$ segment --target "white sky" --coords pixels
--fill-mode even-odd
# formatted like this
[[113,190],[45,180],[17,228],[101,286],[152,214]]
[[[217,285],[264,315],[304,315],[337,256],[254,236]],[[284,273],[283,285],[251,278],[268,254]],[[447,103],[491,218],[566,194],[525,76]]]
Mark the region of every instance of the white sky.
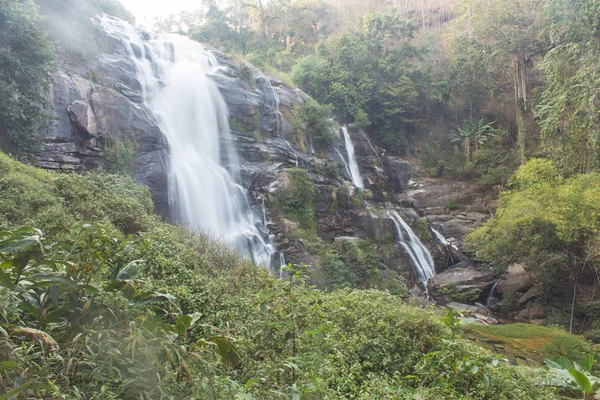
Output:
[[180,11],[197,9],[201,8],[202,0],[121,0],[122,4],[132,13],[134,14],[137,23],[143,25],[151,25],[154,21],[156,17],[161,17],[180,12]]

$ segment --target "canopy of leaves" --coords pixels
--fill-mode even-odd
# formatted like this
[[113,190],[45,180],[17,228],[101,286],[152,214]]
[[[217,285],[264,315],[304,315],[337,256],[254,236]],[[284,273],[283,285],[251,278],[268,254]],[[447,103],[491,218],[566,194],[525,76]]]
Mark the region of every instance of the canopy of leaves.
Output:
[[21,158],[29,158],[36,152],[38,145],[36,133],[51,124],[50,116],[44,109],[47,105],[47,92],[55,66],[55,54],[47,34],[42,27],[42,19],[38,12],[38,8],[32,1],[2,0],[0,4],[0,99],[0,149]]

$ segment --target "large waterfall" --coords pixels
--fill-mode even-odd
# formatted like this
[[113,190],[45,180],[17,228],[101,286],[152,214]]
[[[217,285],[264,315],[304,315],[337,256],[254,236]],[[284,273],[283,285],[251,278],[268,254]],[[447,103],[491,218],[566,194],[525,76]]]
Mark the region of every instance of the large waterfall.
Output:
[[364,185],[362,177],[358,166],[356,160],[355,155],[354,146],[348,131],[346,127],[342,127],[342,131],[344,138],[346,150],[348,158],[348,166],[350,174],[352,179],[353,185],[361,189],[364,189]]
[[101,23],[108,35],[122,41],[136,65],[138,79],[142,86],[144,103],[153,114],[168,143],[169,149],[169,194],[174,219],[197,231],[205,232],[216,238],[224,241],[248,256],[258,265],[269,266],[276,250],[269,242],[262,218],[252,210],[243,187],[239,185],[236,173],[239,163],[232,141],[228,121],[228,110],[218,88],[208,74],[218,72],[218,64],[214,56],[198,43],[180,35],[162,35],[143,38],[140,32],[128,23],[103,16]]
[[405,250],[409,256],[414,267],[420,282],[425,283],[435,276],[435,269],[434,262],[430,253],[426,247],[422,243],[412,230],[395,210],[391,210],[389,214],[395,224],[398,237],[398,242]]

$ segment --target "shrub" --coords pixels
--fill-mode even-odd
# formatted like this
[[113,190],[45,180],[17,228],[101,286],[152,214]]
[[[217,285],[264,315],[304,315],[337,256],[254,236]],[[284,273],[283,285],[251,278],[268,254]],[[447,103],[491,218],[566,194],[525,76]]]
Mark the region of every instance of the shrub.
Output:
[[313,229],[316,224],[314,212],[314,205],[315,195],[313,189],[313,184],[306,170],[298,168],[293,168],[288,171],[290,182],[289,186],[279,192],[276,197],[275,206],[283,212],[288,217],[296,219],[300,222],[303,228],[309,229]]

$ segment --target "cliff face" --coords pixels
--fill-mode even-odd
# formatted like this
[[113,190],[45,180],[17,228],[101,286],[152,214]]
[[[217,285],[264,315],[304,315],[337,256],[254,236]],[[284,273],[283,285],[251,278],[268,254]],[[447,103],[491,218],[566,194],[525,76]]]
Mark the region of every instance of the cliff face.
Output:
[[[372,145],[364,134],[350,131],[358,163],[370,198],[357,200],[357,190],[350,184],[351,178],[344,165],[346,156],[342,137],[333,147],[317,149],[316,153],[304,150],[311,147],[304,132],[295,132],[296,143],[285,140],[293,130],[289,118],[307,96],[298,89],[291,88],[275,78],[267,77],[251,66],[238,64],[221,53],[211,49],[220,66],[213,76],[229,108],[231,130],[241,161],[238,175],[259,209],[262,203],[267,205],[265,216],[271,236],[285,254],[288,262],[298,263],[303,262],[318,268],[320,260],[311,253],[307,239],[294,234],[298,224],[285,218],[281,210],[269,207],[276,195],[289,184],[289,171],[296,167],[307,169],[316,195],[315,213],[317,220],[316,233],[322,240],[330,242],[361,239],[379,240],[384,237],[396,238],[395,224],[389,216],[389,210],[397,210],[408,222],[424,218],[443,232],[447,231],[455,243],[460,244],[465,233],[486,217],[481,214],[460,214],[447,208],[450,200],[461,196],[460,190],[430,190],[435,184],[412,180],[414,168],[409,162],[386,154],[384,150]],[[152,115],[142,102],[142,88],[136,77],[136,67],[119,41],[105,36],[102,53],[95,57],[85,59],[63,52],[60,58],[60,68],[54,79],[49,98],[56,114],[57,122],[52,130],[40,133],[45,143],[37,161],[42,168],[85,171],[105,165],[119,148],[132,148],[126,163],[137,180],[150,188],[158,213],[169,218],[168,171],[168,150],[162,133]],[[409,278],[414,278],[412,266],[398,244],[380,259],[381,270],[392,269]],[[439,248],[433,239],[428,244],[434,255]],[[426,227],[422,224],[419,233],[428,236]],[[443,264],[443,253],[437,253],[438,258]]]

